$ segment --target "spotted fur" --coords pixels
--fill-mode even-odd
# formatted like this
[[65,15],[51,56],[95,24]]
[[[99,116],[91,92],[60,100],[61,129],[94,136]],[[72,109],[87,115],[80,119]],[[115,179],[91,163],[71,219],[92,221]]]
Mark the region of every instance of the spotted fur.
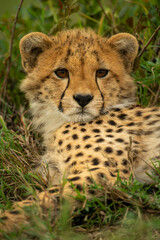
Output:
[[[134,36],[126,33],[118,34],[108,39],[100,37],[90,30],[67,30],[69,31],[60,32],[57,36],[49,37],[42,33],[31,33],[22,38],[20,45],[23,66],[27,73],[27,77],[22,81],[21,88],[26,94],[26,96],[29,100],[34,124],[44,137],[44,144],[47,150],[41,161],[42,165],[47,165],[49,170],[51,185],[60,185],[63,179],[64,175],[68,180],[63,189],[63,196],[67,198],[74,195],[74,186],[81,192],[85,192],[87,197],[90,198],[97,193],[88,187],[94,182],[107,186],[111,186],[115,184],[117,178],[117,174],[123,179],[128,180],[131,174],[140,181],[146,183],[152,183],[152,178],[148,176],[154,173],[152,161],[155,165],[160,158],[160,109],[155,107],[151,108],[143,108],[135,105],[136,103],[134,82],[130,75],[138,49],[138,43]],[[32,205],[35,200],[31,199],[17,203],[13,211],[5,212],[1,217],[5,224],[0,226],[9,229],[21,222],[28,222],[21,206]],[[39,194],[40,203],[41,207],[54,206],[54,197],[58,188],[54,187]],[[62,78],[56,75],[57,69],[63,69]],[[100,74],[105,73],[107,74],[100,78],[97,72],[100,68]],[[43,169],[39,172],[44,175]]]

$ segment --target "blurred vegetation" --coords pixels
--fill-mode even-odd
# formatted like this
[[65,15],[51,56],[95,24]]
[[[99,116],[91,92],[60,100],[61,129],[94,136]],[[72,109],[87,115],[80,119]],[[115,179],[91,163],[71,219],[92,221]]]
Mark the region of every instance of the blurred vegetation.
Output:
[[[25,74],[22,68],[18,45],[21,37],[30,32],[37,31],[43,32],[47,34],[56,34],[59,30],[77,27],[80,28],[92,28],[99,34],[107,37],[120,32],[128,32],[136,36],[139,42],[140,48],[139,52],[142,50],[160,24],[160,17],[159,0],[87,0],[80,0],[34,0],[28,7],[23,3],[16,22],[14,36],[12,32],[16,15],[11,13],[7,13],[2,16],[0,20],[0,129],[0,208],[5,209],[10,208],[13,201],[23,199],[30,194],[34,194],[36,189],[43,190],[47,185],[44,179],[37,175],[32,173],[31,170],[36,164],[43,150],[40,146],[41,138],[32,132],[30,116],[27,110],[27,103],[23,95],[19,89],[20,80],[24,78]],[[160,181],[157,177],[153,186],[147,187],[135,182],[130,185],[121,181],[114,193],[114,201],[106,206],[103,199],[93,198],[91,202],[86,203],[85,208],[76,211],[70,224],[69,220],[70,218],[65,205],[62,211],[60,219],[53,233],[52,230],[53,225],[49,212],[43,218],[39,212],[35,215],[31,213],[31,226],[25,228],[22,235],[22,231],[6,234],[4,239],[97,239],[111,239],[115,240],[128,239],[160,239],[160,218],[156,216],[160,209],[160,196],[159,191]],[[160,32],[157,31],[151,42],[140,58],[139,68],[132,74],[137,85],[137,93],[138,103],[144,106],[160,105]],[[110,227],[102,233],[96,231],[104,225]],[[84,234],[75,234],[74,229]],[[98,185],[93,188],[101,191]],[[13,42],[13,47],[11,52],[11,39]],[[89,235],[83,235],[90,229]],[[118,190],[121,200],[116,194]],[[115,230],[113,234],[112,228]]]

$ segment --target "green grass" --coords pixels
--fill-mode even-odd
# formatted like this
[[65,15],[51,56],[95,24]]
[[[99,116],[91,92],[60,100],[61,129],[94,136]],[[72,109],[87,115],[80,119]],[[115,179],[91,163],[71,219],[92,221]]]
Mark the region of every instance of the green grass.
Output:
[[[86,2],[85,0],[74,1],[72,0],[60,0],[58,1],[48,0],[32,3],[28,9],[22,8],[17,22],[13,41],[12,64],[8,78],[6,94],[0,100],[0,195],[0,205],[1,211],[12,208],[12,202],[21,200],[32,194],[36,197],[36,189],[41,191],[48,186],[46,180],[31,170],[38,165],[38,161],[43,151],[41,145],[41,137],[32,131],[31,118],[28,110],[28,105],[23,95],[19,89],[19,82],[25,75],[21,65],[21,61],[18,47],[18,43],[21,37],[32,31],[38,31],[56,34],[56,32],[63,29],[76,27],[83,28],[93,28],[99,35],[108,36],[121,32],[128,32],[136,35],[140,45],[140,49],[142,49],[160,23],[158,5],[158,0],[146,1],[126,1],[118,0],[106,1],[102,0],[101,2],[107,16],[96,0]],[[94,197],[90,200],[86,199],[85,194],[81,195],[77,190],[77,199],[83,203],[83,207],[77,209],[70,215],[69,203],[65,202],[59,214],[53,214],[53,210],[49,209],[45,212],[37,206],[33,206],[26,209],[26,213],[30,220],[29,225],[22,228],[11,233],[4,233],[3,239],[44,239],[48,240],[52,239],[65,240],[73,239],[78,240],[83,239],[87,240],[92,239],[120,240],[125,238],[130,240],[153,239],[160,239],[160,172],[156,166],[153,166],[157,173],[157,177],[155,176],[154,182],[151,186],[145,185],[131,179],[129,183],[117,179],[117,185],[111,189],[106,189],[102,186],[94,184],[89,187],[97,192],[103,193],[101,198]],[[138,70],[133,73],[137,87],[137,95],[138,103],[144,106],[160,105],[160,71],[159,50],[159,41],[160,33],[158,32],[141,57]],[[3,16],[0,20],[0,90],[3,84],[3,81],[6,75],[6,70],[9,53],[9,48],[14,17],[12,13]]]

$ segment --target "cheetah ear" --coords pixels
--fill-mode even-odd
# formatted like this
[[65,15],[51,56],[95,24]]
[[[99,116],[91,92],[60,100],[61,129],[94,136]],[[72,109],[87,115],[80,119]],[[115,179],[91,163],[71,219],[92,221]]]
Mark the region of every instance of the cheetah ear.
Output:
[[128,33],[121,33],[117,34],[108,39],[107,43],[111,48],[116,50],[121,57],[123,61],[124,65],[126,69],[129,73],[132,71],[134,63],[134,61],[137,55],[138,51],[138,42],[136,38],[132,35]]
[[52,40],[46,35],[42,33],[38,32],[34,32],[26,35],[20,40],[20,42],[19,46],[22,59],[22,65],[25,71],[27,72],[31,72],[36,65],[37,60],[38,56],[42,53],[47,49],[49,49],[52,45]]

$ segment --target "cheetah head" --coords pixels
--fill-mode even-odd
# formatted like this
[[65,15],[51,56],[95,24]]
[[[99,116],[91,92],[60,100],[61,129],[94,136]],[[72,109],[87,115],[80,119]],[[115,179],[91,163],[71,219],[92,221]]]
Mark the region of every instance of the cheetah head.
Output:
[[67,121],[76,122],[84,122],[89,121],[112,108],[119,107],[123,107],[135,103],[135,88],[133,80],[130,75],[138,49],[138,44],[136,39],[133,35],[126,33],[117,34],[108,39],[97,35],[92,30],[81,30],[75,29],[61,32],[55,36],[50,37],[42,33],[36,32],[31,33],[23,37],[20,42],[20,49],[22,60],[22,64],[28,76],[21,82],[21,88],[25,93],[30,102],[32,112],[35,118],[35,121],[38,126],[48,122],[51,126]]

